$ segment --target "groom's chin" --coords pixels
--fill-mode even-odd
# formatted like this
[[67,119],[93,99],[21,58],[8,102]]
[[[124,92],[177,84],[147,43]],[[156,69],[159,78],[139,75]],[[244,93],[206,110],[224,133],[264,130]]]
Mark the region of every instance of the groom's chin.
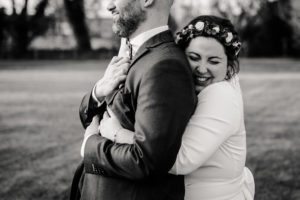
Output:
[[120,26],[115,23],[114,23],[112,27],[113,32],[118,36],[120,37],[127,38],[128,36],[129,35],[125,33],[127,32],[123,30]]

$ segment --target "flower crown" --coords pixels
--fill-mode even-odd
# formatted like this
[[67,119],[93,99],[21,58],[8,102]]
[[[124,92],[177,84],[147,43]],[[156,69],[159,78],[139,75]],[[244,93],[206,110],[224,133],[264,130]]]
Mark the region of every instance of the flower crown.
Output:
[[233,52],[236,57],[239,53],[241,48],[241,42],[236,32],[232,32],[227,28],[223,28],[222,26],[206,21],[198,21],[198,22],[194,24],[190,24],[182,29],[182,30],[176,33],[177,36],[176,39],[177,44],[180,45],[184,43],[187,43],[192,39],[198,36],[203,36],[212,37],[216,39],[223,44],[225,48],[229,48]]

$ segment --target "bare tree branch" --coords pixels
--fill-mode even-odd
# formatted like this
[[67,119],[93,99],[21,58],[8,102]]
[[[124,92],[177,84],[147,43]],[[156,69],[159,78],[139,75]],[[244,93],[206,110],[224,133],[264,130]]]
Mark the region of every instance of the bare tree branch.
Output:
[[13,13],[12,11],[13,15],[16,15],[16,11],[15,0],[10,0],[12,1],[12,5]]

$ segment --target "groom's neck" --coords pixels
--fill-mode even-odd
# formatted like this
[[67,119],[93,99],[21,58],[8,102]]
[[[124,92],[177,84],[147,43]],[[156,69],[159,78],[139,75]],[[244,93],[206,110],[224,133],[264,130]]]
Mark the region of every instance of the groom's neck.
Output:
[[148,31],[155,28],[162,26],[167,25],[168,21],[168,17],[164,16],[159,17],[157,16],[151,18],[151,17],[147,16],[147,19],[139,25],[139,26],[136,31],[132,33],[129,37],[130,39],[134,38],[140,34]]

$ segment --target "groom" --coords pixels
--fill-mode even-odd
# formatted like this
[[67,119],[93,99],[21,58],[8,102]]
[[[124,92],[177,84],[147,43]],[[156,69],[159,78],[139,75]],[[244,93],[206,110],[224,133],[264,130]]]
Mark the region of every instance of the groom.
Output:
[[[113,14],[113,29],[115,33],[124,38],[128,38],[131,44],[129,50],[132,58],[125,82],[117,87],[112,87],[113,76],[105,76],[96,84],[91,93],[84,96],[80,109],[80,115],[83,125],[87,127],[82,148],[82,154],[84,158],[84,171],[80,178],[75,176],[74,180],[79,182],[79,192],[76,198],[96,200],[129,200],[133,199],[142,200],[164,199],[168,200],[183,199],[184,195],[184,186],[183,177],[167,174],[174,163],[181,143],[181,138],[187,123],[194,110],[196,102],[192,74],[184,54],[175,44],[167,25],[170,10],[173,0],[111,0],[107,8]],[[116,115],[123,127],[135,132],[134,144],[117,144],[97,134],[95,123],[95,114],[101,117],[108,107]],[[120,49],[125,48],[123,42]]]

